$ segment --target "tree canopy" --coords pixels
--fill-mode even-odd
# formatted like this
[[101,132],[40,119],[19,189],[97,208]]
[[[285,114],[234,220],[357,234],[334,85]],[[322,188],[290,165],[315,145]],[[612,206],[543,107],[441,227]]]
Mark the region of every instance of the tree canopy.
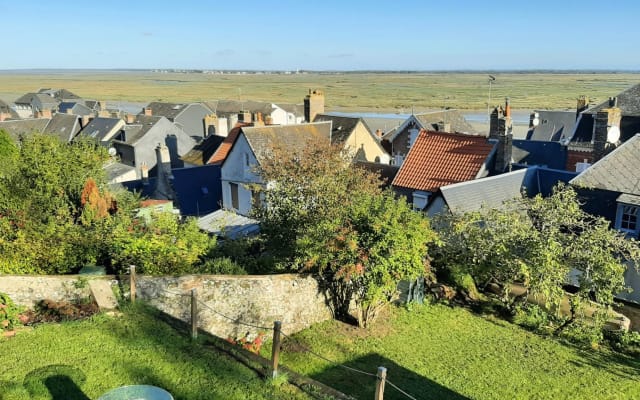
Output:
[[380,188],[381,183],[375,175],[350,163],[347,152],[322,140],[315,140],[303,149],[295,151],[274,147],[270,155],[261,163],[259,172],[266,186],[260,190],[263,202],[256,205],[256,216],[261,222],[261,228],[266,237],[268,250],[277,256],[282,270],[316,272],[329,292],[336,318],[348,318],[350,300],[355,299],[359,324],[364,327],[373,320],[379,311],[395,294],[398,281],[402,279],[414,279],[425,273],[427,244],[436,238],[422,214],[414,213],[404,200],[397,200],[391,192],[383,192]]
[[540,296],[549,309],[557,309],[565,293],[564,287],[570,284],[577,285],[578,289],[573,306],[578,306],[576,302],[593,299],[606,306],[612,303],[615,295],[625,291],[624,273],[628,265],[636,265],[640,259],[640,249],[635,239],[628,239],[621,233],[611,228],[608,220],[590,215],[582,210],[575,191],[569,187],[557,186],[550,197],[524,198],[508,204],[504,209],[494,209],[447,216],[437,222],[444,246],[432,249],[439,269],[457,268],[470,274],[478,285],[484,285],[492,281],[504,284],[504,301],[509,302],[508,289],[510,283],[519,282],[525,285],[532,294]]

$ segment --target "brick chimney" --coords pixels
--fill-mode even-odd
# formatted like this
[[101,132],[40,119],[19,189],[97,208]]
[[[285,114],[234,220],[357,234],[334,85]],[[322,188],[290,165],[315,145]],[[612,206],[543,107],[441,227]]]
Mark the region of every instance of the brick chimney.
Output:
[[312,122],[317,114],[322,114],[325,110],[325,99],[324,95],[322,91],[317,89],[312,91],[310,88],[309,93],[304,100],[304,114],[306,122]]
[[3,121],[4,121],[9,118],[10,118],[10,114],[6,113],[0,112],[0,122]]
[[504,118],[504,111],[501,106],[496,106],[490,115],[490,116],[489,139],[497,139],[500,134],[499,119]]
[[582,95],[577,98],[576,113],[576,120],[580,114],[588,108],[589,100],[590,99],[586,96]]
[[126,123],[129,124],[133,124],[135,121],[135,115],[131,114],[128,113],[126,116]]
[[80,125],[81,129],[83,129],[91,122],[92,118],[88,115],[82,115],[80,119]]
[[510,124],[510,118],[506,117],[498,118],[497,127],[499,134],[497,138],[498,139],[496,151],[495,168],[495,172],[500,173],[511,170],[512,150],[512,145],[513,137]]
[[256,120],[254,124],[254,126],[264,126],[265,124],[263,120],[263,117],[261,112],[257,112],[256,115]]
[[375,133],[375,135],[378,139],[382,139],[383,133],[381,129],[377,129]]
[[593,141],[593,161],[594,163],[601,159],[609,152],[614,149],[619,138],[616,138],[611,131],[617,129],[619,133],[621,118],[621,110],[615,106],[617,106],[617,100],[614,98],[610,98],[609,102],[610,108],[606,108],[599,111],[597,113],[594,120]]
[[73,111],[71,107],[70,107],[66,109],[66,114],[68,114],[72,115],[73,113]]
[[152,109],[147,107],[146,107],[142,110],[144,111],[144,115],[147,116],[152,116]]
[[273,124],[273,120],[271,116],[269,115],[268,114],[265,118],[265,125],[271,125]]

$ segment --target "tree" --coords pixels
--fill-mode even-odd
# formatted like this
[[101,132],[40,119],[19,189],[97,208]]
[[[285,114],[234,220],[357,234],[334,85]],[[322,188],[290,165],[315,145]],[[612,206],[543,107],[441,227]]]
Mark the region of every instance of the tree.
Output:
[[302,150],[292,154],[275,147],[270,155],[261,165],[260,173],[264,181],[270,183],[262,191],[265,202],[257,207],[256,215],[261,221],[262,232],[266,235],[268,250],[279,257],[282,267],[290,270],[315,272],[329,294],[335,318],[348,319],[351,300],[355,300],[358,324],[363,327],[369,325],[396,293],[397,283],[403,279],[415,279],[424,274],[427,267],[426,252],[427,243],[435,240],[435,235],[422,215],[412,211],[405,201],[395,199],[392,193],[380,191],[380,183],[374,175],[349,163],[347,153],[322,141],[316,141]]
[[444,217],[439,223],[443,246],[434,250],[437,266],[442,269],[460,268],[471,275],[479,286],[494,281],[504,284],[503,300],[509,305],[508,287],[511,282],[522,282],[532,294],[537,295],[543,300],[548,309],[557,309],[565,294],[564,287],[569,281],[569,273],[577,272],[579,289],[571,302],[571,315],[565,325],[572,323],[577,317],[577,311],[585,300],[594,299],[606,307],[612,304],[615,295],[626,290],[623,277],[628,263],[637,264],[640,260],[640,248],[636,239],[626,239],[622,233],[610,228],[608,221],[588,214],[582,210],[574,190],[568,187],[558,186],[550,197],[544,199],[539,195],[530,199],[524,198],[511,203],[501,210],[486,210]]

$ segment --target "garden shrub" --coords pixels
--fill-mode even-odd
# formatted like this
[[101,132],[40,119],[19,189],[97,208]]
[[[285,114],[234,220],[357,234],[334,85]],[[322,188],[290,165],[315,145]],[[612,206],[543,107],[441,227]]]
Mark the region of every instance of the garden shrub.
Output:
[[18,306],[12,301],[8,295],[4,293],[0,293],[0,330],[13,330],[15,326],[21,324],[20,315],[22,308]]
[[549,326],[551,322],[549,314],[541,307],[535,304],[525,304],[516,306],[513,318],[514,323],[532,331],[543,332],[547,331],[544,328]]
[[220,258],[210,259],[204,262],[201,267],[201,271],[204,273],[214,274],[233,275],[246,275],[247,273],[242,266],[239,265],[229,257],[222,257]]

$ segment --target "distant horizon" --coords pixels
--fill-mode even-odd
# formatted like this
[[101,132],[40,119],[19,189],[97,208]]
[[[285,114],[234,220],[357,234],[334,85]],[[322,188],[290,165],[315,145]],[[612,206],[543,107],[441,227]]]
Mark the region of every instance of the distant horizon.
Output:
[[319,69],[315,70],[301,69],[297,70],[285,69],[247,69],[193,68],[71,68],[18,68],[0,69],[0,73],[39,72],[91,72],[95,71],[100,72],[145,72],[168,73],[198,73],[207,72],[216,73],[220,72],[227,73],[239,72],[260,73],[281,73],[294,74],[317,73],[395,73],[399,74],[424,73],[467,73],[471,74],[488,73],[526,73],[530,74],[541,73],[591,74],[600,73],[610,74],[623,73],[627,73],[631,74],[640,73],[640,69],[601,69],[541,68],[497,69],[453,69],[415,70],[409,69],[405,70],[399,69]]

